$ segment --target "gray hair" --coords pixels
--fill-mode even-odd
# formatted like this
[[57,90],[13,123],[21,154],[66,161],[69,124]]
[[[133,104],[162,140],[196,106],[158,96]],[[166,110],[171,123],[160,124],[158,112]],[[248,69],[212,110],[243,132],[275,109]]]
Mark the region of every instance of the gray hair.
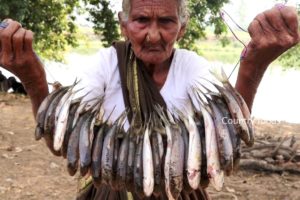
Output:
[[[178,3],[178,12],[180,21],[182,24],[186,24],[188,20],[189,13],[188,12],[187,4],[187,0],[176,0]],[[122,7],[122,20],[127,21],[128,19],[131,8],[131,0],[123,0]]]

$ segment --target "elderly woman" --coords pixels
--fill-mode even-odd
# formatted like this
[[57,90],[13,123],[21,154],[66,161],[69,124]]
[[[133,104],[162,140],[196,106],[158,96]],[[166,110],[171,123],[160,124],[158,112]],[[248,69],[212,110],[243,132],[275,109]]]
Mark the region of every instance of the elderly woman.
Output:
[[[174,44],[183,37],[188,21],[188,17],[185,0],[123,0],[123,10],[119,15],[121,30],[127,42],[115,42],[112,47],[100,50],[96,56],[97,62],[84,67],[81,77],[80,87],[84,87],[84,92],[90,92],[87,99],[91,99],[100,95],[105,95],[103,106],[108,116],[114,108],[115,109],[110,119],[114,120],[128,107],[132,109],[127,117],[131,118],[132,113],[140,113],[136,116],[141,122],[153,108],[154,102],[170,108],[174,106],[182,110],[191,110],[192,106],[187,91],[189,87],[203,78],[209,76],[209,66],[207,62],[195,53],[187,50],[174,48]],[[247,104],[251,108],[256,91],[266,69],[271,62],[288,49],[298,43],[299,39],[297,15],[295,9],[290,7],[275,7],[258,15],[249,26],[249,31],[251,38],[244,58],[241,63],[236,84],[236,88],[244,98]],[[0,65],[19,77],[31,99],[34,116],[40,104],[48,94],[48,88],[44,69],[42,64],[35,54],[32,47],[33,33],[29,30],[25,30],[19,23],[7,19],[8,27],[0,30],[1,49],[0,54]],[[110,188],[96,188],[91,184],[85,184],[78,198],[82,199],[127,198],[126,193],[108,192]],[[191,198],[207,199],[208,197],[204,190],[200,188]],[[139,199],[136,195],[132,194],[135,199]]]

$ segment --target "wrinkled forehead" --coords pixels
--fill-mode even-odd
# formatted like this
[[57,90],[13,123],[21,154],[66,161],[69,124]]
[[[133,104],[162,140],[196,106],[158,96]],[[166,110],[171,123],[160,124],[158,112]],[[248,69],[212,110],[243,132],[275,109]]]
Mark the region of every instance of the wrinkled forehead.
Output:
[[176,0],[131,0],[131,12],[148,11],[159,11],[167,13],[174,13],[178,14],[178,1]]

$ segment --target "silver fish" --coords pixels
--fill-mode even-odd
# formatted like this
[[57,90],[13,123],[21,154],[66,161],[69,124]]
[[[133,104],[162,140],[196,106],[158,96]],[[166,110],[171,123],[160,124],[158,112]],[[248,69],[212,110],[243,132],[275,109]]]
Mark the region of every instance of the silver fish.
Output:
[[101,184],[101,161],[103,142],[104,138],[106,133],[108,129],[109,128],[107,124],[103,124],[96,133],[95,136],[95,138],[93,142],[92,151],[91,173],[91,174],[93,178],[93,181],[96,186],[100,186]]
[[134,191],[134,184],[133,186],[134,178],[133,180],[134,174],[134,166],[136,150],[136,138],[135,133],[134,135],[132,131],[130,128],[129,137],[129,141],[128,158],[127,162],[126,177],[126,189],[129,191]]
[[188,181],[187,170],[186,171],[187,167],[188,153],[189,143],[188,132],[183,122],[179,122],[179,125],[181,129],[181,133],[184,143],[184,169],[183,184],[183,190],[188,193],[189,193],[193,190],[192,189],[190,186]]
[[148,198],[153,193],[154,187],[154,171],[153,162],[152,151],[151,147],[149,134],[150,134],[149,126],[147,126],[147,127],[144,134],[143,149],[143,187],[144,193]]
[[218,148],[217,143],[216,132],[214,123],[211,114],[203,107],[201,107],[202,114],[204,119],[205,129],[206,148],[207,164],[207,174],[208,172],[210,182],[214,188],[218,191],[221,191],[224,183],[224,172],[221,168],[220,164]]
[[165,158],[164,169],[165,187],[165,191],[168,197],[168,199],[172,200],[176,199],[172,196],[170,185],[170,167],[171,161],[172,145],[173,145],[172,138],[172,134],[171,129],[169,124],[166,124],[165,126],[167,138],[167,145]]
[[213,113],[213,118],[216,130],[217,142],[219,151],[220,159],[221,169],[228,170],[232,170],[233,166],[233,149],[229,131],[227,125],[221,120],[223,120],[223,116],[220,110],[215,104],[212,100],[210,103]]
[[[235,127],[234,123],[226,123],[227,126],[229,131],[232,144],[233,148],[233,167],[237,169],[238,165],[241,155],[241,140],[237,132],[237,128]],[[228,109],[225,103],[221,98],[216,98],[215,96],[214,100],[216,101],[216,104],[222,113],[223,117],[227,118],[228,119],[232,119],[232,118]],[[230,173],[232,171],[227,171],[227,173]]]
[[79,146],[80,130],[82,126],[85,121],[89,116],[87,113],[85,115],[81,115],[75,127],[71,133],[68,145],[67,154],[67,165],[69,174],[72,176],[76,173],[78,168],[79,152]]
[[187,129],[189,133],[189,145],[188,152],[187,169],[188,180],[190,185],[194,190],[198,188],[200,183],[201,173],[201,143],[199,133],[197,127],[193,118],[190,114],[189,116],[188,114],[187,119],[184,119],[184,122]]
[[80,128],[79,146],[79,150],[80,166],[80,170],[81,176],[85,176],[89,169],[91,162],[91,150],[90,133],[91,135],[90,127],[95,121],[94,115],[95,114],[91,113],[89,115],[83,123],[81,129]]
[[52,101],[60,92],[64,88],[59,88],[48,95],[43,101],[39,107],[39,108],[36,115],[36,123],[37,123],[35,131],[35,138],[36,140],[40,140],[43,136],[44,132],[44,123],[47,110],[49,106]]
[[57,109],[59,109],[55,112],[57,112],[56,117],[57,115],[54,131],[54,150],[58,151],[61,149],[66,131],[68,118],[69,114],[69,111],[72,99],[74,95],[74,94],[71,90],[64,95],[60,101],[61,105],[62,106],[58,105]]
[[80,103],[81,102],[75,102],[77,103],[73,103],[70,107],[69,115],[68,118],[66,131],[63,142],[61,149],[61,153],[64,158],[68,157],[67,156],[67,152],[68,144],[70,136],[71,133],[73,129],[72,124],[74,116],[75,113]]
[[183,180],[184,160],[184,141],[181,134],[181,130],[179,126],[177,124],[173,124],[171,125],[172,137],[172,142],[173,142],[172,146],[170,162],[170,170],[169,168],[170,176],[170,191],[174,199],[178,199],[183,188]]
[[61,156],[61,152],[59,151],[54,150],[53,145],[53,137],[55,125],[55,110],[57,105],[62,97],[67,91],[69,88],[70,87],[66,87],[62,89],[50,103],[45,115],[44,126],[44,132],[43,136],[46,142],[47,147],[48,147],[53,154],[57,156]]
[[117,129],[117,123],[114,123],[113,125],[106,135],[104,139],[103,146],[101,162],[101,169],[102,179],[103,183],[108,184],[112,178],[113,163],[114,157],[114,148],[115,136]]
[[118,163],[117,168],[117,179],[119,183],[119,188],[125,188],[126,184],[126,174],[128,158],[129,146],[129,133],[127,132],[123,140],[122,141],[120,148],[119,155]]
[[161,133],[153,132],[152,131],[151,138],[151,143],[153,160],[154,170],[154,189],[153,194],[158,197],[161,192],[161,185],[162,177],[161,179],[162,174],[161,167],[162,160],[160,157],[158,141],[158,137],[156,135]]
[[137,141],[138,142],[137,147],[136,153],[135,155],[134,172],[134,180],[135,192],[139,197],[139,198],[143,199],[144,198],[143,185],[143,136],[140,136]]

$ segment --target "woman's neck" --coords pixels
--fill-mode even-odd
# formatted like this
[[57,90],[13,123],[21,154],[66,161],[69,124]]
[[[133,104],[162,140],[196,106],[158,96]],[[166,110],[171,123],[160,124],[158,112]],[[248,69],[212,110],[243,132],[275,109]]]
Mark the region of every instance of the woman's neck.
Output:
[[171,58],[160,64],[145,64],[146,69],[157,87],[160,89],[162,88],[167,78],[171,63],[172,58]]

